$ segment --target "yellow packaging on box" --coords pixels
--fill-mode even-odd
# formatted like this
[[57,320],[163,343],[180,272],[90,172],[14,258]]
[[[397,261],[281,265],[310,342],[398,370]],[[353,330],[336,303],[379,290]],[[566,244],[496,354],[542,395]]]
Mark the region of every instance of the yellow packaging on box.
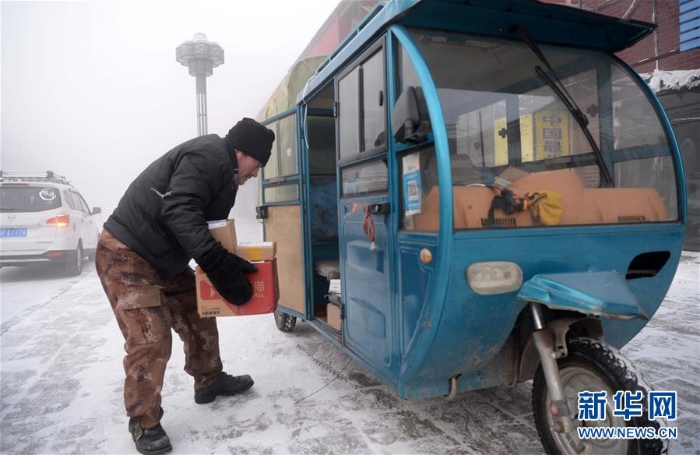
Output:
[[276,249],[276,243],[271,241],[266,242],[247,242],[239,243],[236,248],[236,254],[240,257],[249,261],[269,261],[275,259]]

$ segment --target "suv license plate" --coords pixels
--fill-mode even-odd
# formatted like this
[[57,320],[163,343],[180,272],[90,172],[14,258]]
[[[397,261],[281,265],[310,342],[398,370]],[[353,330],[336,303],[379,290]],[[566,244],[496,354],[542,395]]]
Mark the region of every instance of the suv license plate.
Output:
[[26,237],[27,235],[27,229],[25,228],[4,228],[0,229],[0,238],[19,237]]

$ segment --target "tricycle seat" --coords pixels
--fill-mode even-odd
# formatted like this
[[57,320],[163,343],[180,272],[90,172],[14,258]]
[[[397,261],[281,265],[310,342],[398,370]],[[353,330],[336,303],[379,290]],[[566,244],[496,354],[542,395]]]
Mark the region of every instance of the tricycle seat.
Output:
[[340,267],[338,259],[326,259],[324,260],[320,260],[314,261],[314,272],[330,281],[332,279],[340,279]]

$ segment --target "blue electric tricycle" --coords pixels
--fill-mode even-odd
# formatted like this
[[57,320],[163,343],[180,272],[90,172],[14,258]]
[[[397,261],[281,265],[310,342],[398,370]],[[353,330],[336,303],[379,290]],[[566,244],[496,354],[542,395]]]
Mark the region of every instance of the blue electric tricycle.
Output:
[[[292,331],[298,318],[308,322],[402,397],[410,399],[439,396],[533,380],[533,407],[536,426],[547,453],[657,453],[663,450],[664,416],[649,419],[647,398],[629,420],[615,413],[614,395],[620,390],[647,396],[651,388],[617,350],[631,340],[654,315],[669,289],[682,252],[686,214],[684,178],[679,151],[669,122],[657,99],[637,73],[614,55],[651,34],[652,25],[598,15],[579,9],[527,0],[394,0],[377,4],[337,49],[319,64],[291,107],[266,113],[264,122],[277,133],[272,157],[264,170],[258,216],[263,219],[265,240],[276,241],[280,294],[275,320],[280,331]],[[579,427],[644,427],[647,439],[588,439],[579,437]],[[587,393],[603,398],[598,419],[583,419],[580,403]]]

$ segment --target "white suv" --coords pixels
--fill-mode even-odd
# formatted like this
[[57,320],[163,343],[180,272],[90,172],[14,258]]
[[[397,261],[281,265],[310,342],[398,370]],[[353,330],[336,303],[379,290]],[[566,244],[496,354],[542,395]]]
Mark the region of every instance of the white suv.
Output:
[[52,171],[42,172],[4,171],[0,170],[0,267],[28,265],[46,263],[62,263],[68,276],[76,276],[82,274],[82,262],[86,256],[93,261],[99,234],[99,225],[93,220],[93,216],[102,212],[98,206],[91,210],[79,192],[62,176],[56,175]]

